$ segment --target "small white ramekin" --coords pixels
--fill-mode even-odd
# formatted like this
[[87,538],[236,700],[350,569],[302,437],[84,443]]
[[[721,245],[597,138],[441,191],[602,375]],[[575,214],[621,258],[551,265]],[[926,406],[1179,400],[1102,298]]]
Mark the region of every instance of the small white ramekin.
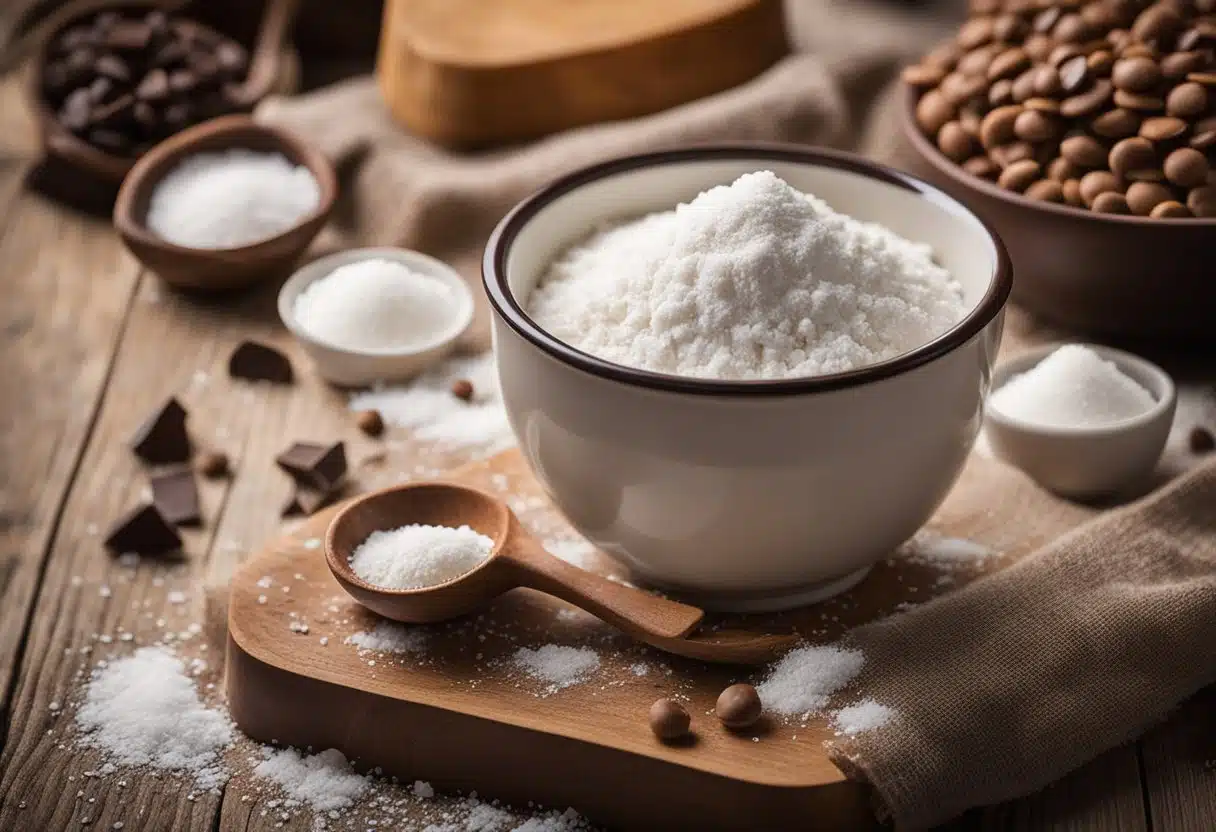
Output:
[[[304,347],[321,377],[335,385],[355,387],[384,382],[404,381],[417,375],[447,355],[473,319],[474,307],[473,296],[466,282],[450,267],[436,259],[416,251],[389,247],[348,250],[321,258],[299,269],[285,282],[278,295],[278,312],[283,323]],[[373,350],[341,347],[316,338],[296,320],[295,300],[307,286],[342,266],[371,259],[390,260],[401,264],[416,272],[438,279],[455,289],[456,307],[453,311],[452,325],[437,337],[426,343],[409,347]]]
[[[510,212],[489,241],[482,272],[493,312],[496,358],[505,406],[523,454],[553,500],[581,533],[625,562],[640,578],[714,609],[752,611],[792,607],[845,590],[920,528],[951,489],[977,436],[1012,279],[1005,250],[993,232],[961,204],[917,179],[849,155],[793,146],[726,146],[693,148],[615,160],[563,177]],[[563,343],[535,323],[526,312],[528,296],[553,257],[602,222],[671,208],[707,189],[764,168],[855,218],[884,224],[907,238],[928,243],[962,286],[968,313],[956,326],[928,344],[880,364],[847,373],[776,381],[733,382],[676,377],[615,365]]]

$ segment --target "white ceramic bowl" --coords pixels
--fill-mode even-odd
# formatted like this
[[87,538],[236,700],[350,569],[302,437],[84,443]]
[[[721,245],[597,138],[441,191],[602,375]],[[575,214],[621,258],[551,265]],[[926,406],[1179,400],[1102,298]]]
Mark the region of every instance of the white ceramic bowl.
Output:
[[[521,450],[553,500],[583,535],[622,560],[642,579],[714,609],[751,611],[799,606],[841,591],[862,579],[870,567],[918,530],[950,490],[977,436],[1012,279],[1005,250],[990,229],[955,200],[918,180],[849,155],[777,145],[696,148],[618,159],[565,176],[515,208],[498,226],[487,247],[482,271],[494,314],[494,337],[503,398]],[[909,239],[927,242],[964,288],[968,314],[956,327],[931,343],[887,362],[853,372],[796,380],[731,382],[682,378],[623,367],[579,351],[541,330],[524,311],[528,296],[553,256],[606,220],[668,209],[711,187],[764,168],[855,218],[883,223]]]
[[[1088,499],[1117,493],[1135,486],[1149,477],[1160,458],[1169,435],[1176,406],[1176,388],[1170,376],[1158,366],[1127,352],[1097,345],[1086,344],[1092,349],[1146,389],[1155,399],[1155,407],[1137,417],[1102,427],[1056,428],[1030,424],[1008,416],[990,404],[986,409],[986,437],[995,454],[1023,470],[1042,486],[1062,496],[1078,499]],[[1000,365],[994,373],[994,389],[998,389],[1014,376],[1029,371],[1060,345],[1052,345],[1030,351]]]
[[[450,352],[459,336],[466,330],[473,317],[474,301],[468,285],[453,269],[437,259],[412,250],[385,247],[354,249],[323,257],[299,269],[285,282],[278,296],[278,311],[283,323],[304,346],[320,375],[329,382],[342,386],[365,386],[380,382],[402,381],[415,376],[434,364]],[[456,303],[451,326],[437,337],[426,343],[405,348],[372,350],[341,347],[316,338],[297,322],[295,314],[296,299],[306,287],[344,265],[369,259],[382,259],[398,262],[415,271],[441,280],[455,290]]]

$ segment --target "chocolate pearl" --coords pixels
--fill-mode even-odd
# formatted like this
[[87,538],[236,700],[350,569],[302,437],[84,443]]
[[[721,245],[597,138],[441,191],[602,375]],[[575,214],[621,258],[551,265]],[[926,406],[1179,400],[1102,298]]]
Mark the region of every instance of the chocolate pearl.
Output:
[[1014,124],[1014,132],[1020,139],[1031,142],[1044,142],[1056,136],[1059,131],[1058,124],[1050,117],[1038,111],[1027,109],[1019,114]]
[[1079,185],[1080,193],[1084,202],[1087,207],[1092,207],[1098,196],[1104,193],[1111,192],[1122,193],[1122,188],[1117,177],[1108,171],[1092,171],[1081,178]]
[[993,19],[986,17],[971,18],[961,26],[955,40],[964,50],[971,50],[984,44],[991,40],[993,33]]
[[1029,26],[1019,16],[1012,14],[1004,14],[997,18],[993,25],[992,34],[995,39],[1008,43],[1020,42],[1029,31]]
[[1185,134],[1189,127],[1187,123],[1180,119],[1168,116],[1145,119],[1139,130],[1140,136],[1156,143],[1167,142]]
[[1038,33],[1047,33],[1054,27],[1059,20],[1062,14],[1062,9],[1058,6],[1053,5],[1038,13],[1034,18],[1032,25],[1034,31]]
[[1166,179],[1174,184],[1184,188],[1198,187],[1207,183],[1210,167],[1205,155],[1196,149],[1187,147],[1175,150],[1166,157],[1163,168]]
[[1067,42],[1081,42],[1087,39],[1091,32],[1091,26],[1078,14],[1064,14],[1053,29],[1052,34],[1059,40]]
[[1083,88],[1090,78],[1086,57],[1078,55],[1062,63],[1059,68],[1058,75],[1062,91],[1071,94],[1075,93]]
[[1087,55],[1086,62],[1091,73],[1097,76],[1108,76],[1112,71],[1115,61],[1114,55],[1110,51],[1100,50]]
[[1201,426],[1195,426],[1191,431],[1188,437],[1188,444],[1191,451],[1196,454],[1206,454],[1216,449],[1216,437],[1212,432]]
[[1065,204],[1075,207],[1084,207],[1084,201],[1081,195],[1080,182],[1076,179],[1069,179],[1062,183],[1062,190]]
[[993,59],[987,70],[986,76],[990,82],[999,79],[1016,75],[1026,70],[1031,64],[1030,58],[1021,47],[1013,47],[1002,52]]
[[995,180],[998,176],[1000,172],[1000,167],[997,163],[987,156],[976,156],[967,160],[962,165],[963,170],[972,175],[987,180]]
[[925,63],[940,67],[944,71],[948,71],[954,68],[959,59],[961,52],[957,44],[952,41],[946,41],[930,50],[923,59]]
[[1063,90],[1059,73],[1053,66],[1043,65],[1035,68],[1034,83],[1035,96],[1044,97],[1057,95]]
[[762,703],[756,690],[751,684],[741,683],[730,686],[721,692],[715,707],[715,713],[720,721],[729,728],[738,729],[750,727],[757,722],[762,712]]
[[670,699],[664,698],[654,702],[648,711],[648,718],[650,729],[657,738],[663,741],[670,741],[678,739],[688,734],[691,722],[688,712],[678,703]]
[[994,57],[1001,51],[1002,47],[996,43],[977,49],[962,56],[957,65],[956,70],[966,75],[973,76],[984,76]]
[[1059,102],[1051,98],[1037,97],[1026,100],[1023,105],[1026,109],[1035,110],[1039,112],[1054,115],[1058,114],[1060,107]]
[[1201,114],[1206,110],[1208,102],[1208,96],[1204,87],[1197,83],[1188,81],[1175,87],[1168,95],[1166,101],[1167,112],[1173,116],[1181,118],[1192,118]]
[[1108,103],[1113,91],[1113,85],[1107,79],[1099,79],[1087,92],[1067,98],[1061,104],[1061,114],[1068,118],[1078,118],[1090,115],[1098,111]]
[[1092,210],[1099,213],[1116,214],[1130,214],[1130,209],[1126,197],[1121,194],[1114,192],[1106,192],[1098,195],[1094,200],[1091,206]]
[[1130,171],[1136,171],[1156,166],[1156,154],[1150,141],[1141,137],[1131,137],[1120,141],[1113,146],[1109,154],[1108,161],[1110,170],[1118,176],[1122,177],[1127,175]]
[[1186,205],[1195,217],[1204,218],[1216,217],[1216,185],[1206,185],[1194,188],[1189,192]]
[[978,139],[979,130],[983,114],[970,107],[968,107],[959,112],[959,123],[968,134],[974,138]]
[[215,451],[205,451],[199,455],[196,465],[199,472],[205,477],[214,479],[227,475],[230,469],[229,459],[223,452]]
[[1189,52],[1176,52],[1164,57],[1161,62],[1161,68],[1163,76],[1170,80],[1177,80],[1185,78],[1189,73],[1200,70],[1205,62],[1204,54],[1196,51]]
[[1013,83],[1010,79],[1001,79],[994,83],[989,90],[988,99],[990,107],[999,107],[1013,103],[1012,89]]
[[1080,14],[1085,23],[1089,26],[1091,31],[1099,30],[1104,31],[1110,27],[1114,19],[1115,13],[1105,2],[1092,2],[1081,8]]
[[1052,40],[1044,34],[1034,34],[1027,38],[1023,44],[1023,48],[1031,59],[1036,62],[1041,62],[1046,61],[1054,45]]
[[1117,108],[1101,114],[1094,119],[1090,126],[1094,133],[1105,138],[1118,139],[1136,135],[1142,122],[1141,115],[1122,108]]
[[944,124],[937,136],[937,145],[941,152],[953,161],[961,162],[971,156],[974,148],[972,137],[958,121],[951,121]]
[[1150,113],[1162,111],[1165,107],[1165,100],[1157,96],[1133,93],[1122,90],[1115,90],[1114,99],[1117,106],[1141,112]]
[[1136,19],[1131,28],[1131,33],[1138,41],[1145,42],[1163,40],[1177,33],[1183,27],[1183,20],[1178,11],[1171,6],[1162,3],[1158,3],[1143,11]]
[[1013,81],[1012,90],[1012,95],[1015,102],[1021,103],[1035,96],[1034,91],[1035,70],[1032,68],[1026,70]]
[[453,396],[466,402],[472,400],[474,393],[474,388],[472,382],[467,379],[459,379],[452,382],[450,390]]
[[1197,132],[1192,137],[1189,144],[1192,148],[1203,151],[1216,146],[1216,129],[1203,132]]
[[382,415],[378,410],[372,409],[359,411],[355,418],[356,424],[360,431],[369,436],[377,437],[383,434],[385,427]]
[[1141,216],[1149,216],[1154,208],[1159,204],[1173,199],[1172,191],[1166,186],[1151,182],[1134,182],[1127,188],[1126,199],[1132,213]]
[[1041,177],[1041,167],[1038,162],[1032,159],[1023,159],[1007,165],[998,179],[998,185],[1009,190],[1021,192]]
[[928,64],[920,64],[907,67],[901,72],[901,77],[904,82],[914,87],[921,88],[930,88],[938,85],[946,75],[946,71],[939,66]]
[[1140,93],[1150,90],[1161,81],[1161,72],[1155,61],[1145,57],[1121,58],[1114,64],[1111,75],[1112,80],[1117,88],[1124,91]]
[[1050,179],[1046,179],[1035,182],[1026,189],[1025,193],[1029,198],[1054,203],[1064,203],[1063,186],[1058,182]]
[[918,102],[916,109],[916,118],[917,122],[925,133],[935,136],[944,124],[953,119],[956,114],[956,108],[948,102],[943,94],[937,90],[930,90],[923,95]]
[[1065,43],[1054,46],[1047,58],[1047,63],[1057,67],[1061,66],[1065,63],[1078,57],[1085,58],[1085,53],[1077,44]]
[[1159,203],[1150,213],[1150,217],[1157,219],[1186,218],[1192,216],[1188,208],[1181,203],[1174,200]]
[[1047,175],[1049,179],[1059,182],[1064,182],[1068,180],[1078,178],[1081,174],[1081,169],[1076,166],[1065,157],[1060,156],[1051,160],[1047,167]]
[[1130,33],[1124,29],[1113,29],[1107,33],[1106,40],[1114,49],[1119,49],[1126,45],[1130,38]]
[[1063,157],[1072,164],[1081,169],[1091,169],[1103,167],[1107,164],[1108,152],[1105,146],[1090,136],[1083,134],[1067,137],[1061,142],[1060,151]]
[[956,107],[985,92],[988,86],[984,79],[975,77],[968,77],[955,73],[946,77],[939,88],[940,92],[946,97],[947,101]]
[[1018,162],[1033,159],[1035,152],[1034,146],[1027,142],[1019,141],[1003,145],[993,149],[989,152],[990,157],[1004,169]]
[[1175,46],[1180,51],[1188,51],[1193,50],[1200,46],[1205,39],[1211,39],[1216,37],[1216,33],[1211,29],[1205,29],[1201,27],[1203,23],[1185,31],[1177,38]]
[[997,108],[989,112],[981,122],[979,138],[981,143],[987,150],[1008,142],[1014,138],[1015,125],[1018,117],[1024,110],[1021,106],[1016,104]]

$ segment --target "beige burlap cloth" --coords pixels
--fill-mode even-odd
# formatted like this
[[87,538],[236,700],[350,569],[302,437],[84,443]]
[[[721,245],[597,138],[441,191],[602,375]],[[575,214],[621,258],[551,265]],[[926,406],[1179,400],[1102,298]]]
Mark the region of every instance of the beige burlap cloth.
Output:
[[[1138,733],[1196,690],[1216,680],[1216,460],[1193,471],[1137,504],[1102,514],[1053,499],[1010,468],[976,457],[939,516],[939,527],[1020,555],[1015,565],[910,612],[856,629],[850,636],[868,657],[857,691],[898,710],[894,724],[835,746],[833,756],[847,773],[872,785],[882,811],[904,828],[926,827],[973,807],[1029,793]],[[612,156],[686,143],[713,140],[775,140],[853,148],[880,158],[897,159],[898,132],[892,112],[894,74],[950,26],[921,7],[803,0],[790,4],[791,29],[799,51],[745,87],[636,121],[580,129],[517,148],[473,155],[451,154],[408,136],[388,119],[372,79],[359,79],[298,99],[269,102],[259,115],[297,130],[339,160],[347,187],[324,246],[395,244],[423,250],[450,262],[476,282],[482,246],[493,225],[516,201],[560,173]],[[1019,323],[1011,328],[1011,349],[1036,336]],[[486,337],[484,303],[472,340]]]

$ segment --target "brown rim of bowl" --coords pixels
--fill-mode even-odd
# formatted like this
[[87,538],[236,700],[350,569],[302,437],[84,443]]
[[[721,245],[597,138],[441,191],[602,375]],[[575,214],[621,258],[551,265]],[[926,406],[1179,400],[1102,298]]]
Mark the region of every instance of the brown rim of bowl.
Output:
[[[288,131],[256,122],[251,116],[238,114],[219,117],[196,125],[165,139],[141,156],[124,179],[117,195],[113,212],[113,223],[121,233],[148,246],[185,256],[228,257],[234,255],[256,255],[305,226],[326,216],[332,209],[337,197],[337,178],[333,167],[322,153]],[[283,154],[296,164],[306,167],[317,181],[321,193],[317,207],[280,234],[239,247],[227,248],[190,248],[173,243],[156,235],[146,227],[146,218],[135,217],[135,203],[144,190],[152,187],[174,166],[190,155],[190,147],[202,140],[248,132],[252,129],[270,137]],[[201,152],[243,147],[240,141],[229,144],[219,143]]]
[[943,155],[936,145],[929,141],[916,123],[914,114],[919,95],[915,88],[905,84],[904,103],[901,114],[905,133],[917,152],[938,171],[964,186],[978,191],[987,196],[1021,207],[1101,223],[1159,226],[1166,223],[1171,227],[1197,227],[1216,226],[1216,218],[1204,218],[1194,217],[1157,219],[1135,215],[1106,214],[1072,206],[1031,199],[1019,193],[1004,189],[988,181],[969,173]]
[[[589,166],[557,179],[517,205],[498,223],[487,244],[483,259],[483,281],[491,306],[518,335],[567,366],[617,382],[667,392],[720,396],[788,396],[832,391],[855,387],[899,375],[933,361],[964,345],[988,326],[1004,308],[1013,286],[1012,265],[1003,243],[990,225],[955,199],[939,189],[915,177],[846,152],[776,143],[711,144],[628,156]],[[529,317],[507,285],[507,257],[514,240],[529,221],[553,201],[589,183],[642,168],[711,160],[746,160],[785,162],[830,168],[858,174],[915,193],[954,214],[976,223],[987,233],[996,265],[984,297],[960,322],[934,340],[888,360],[850,371],[817,376],[758,380],[721,380],[679,376],[649,371],[614,363],[580,350],[552,336]]]

